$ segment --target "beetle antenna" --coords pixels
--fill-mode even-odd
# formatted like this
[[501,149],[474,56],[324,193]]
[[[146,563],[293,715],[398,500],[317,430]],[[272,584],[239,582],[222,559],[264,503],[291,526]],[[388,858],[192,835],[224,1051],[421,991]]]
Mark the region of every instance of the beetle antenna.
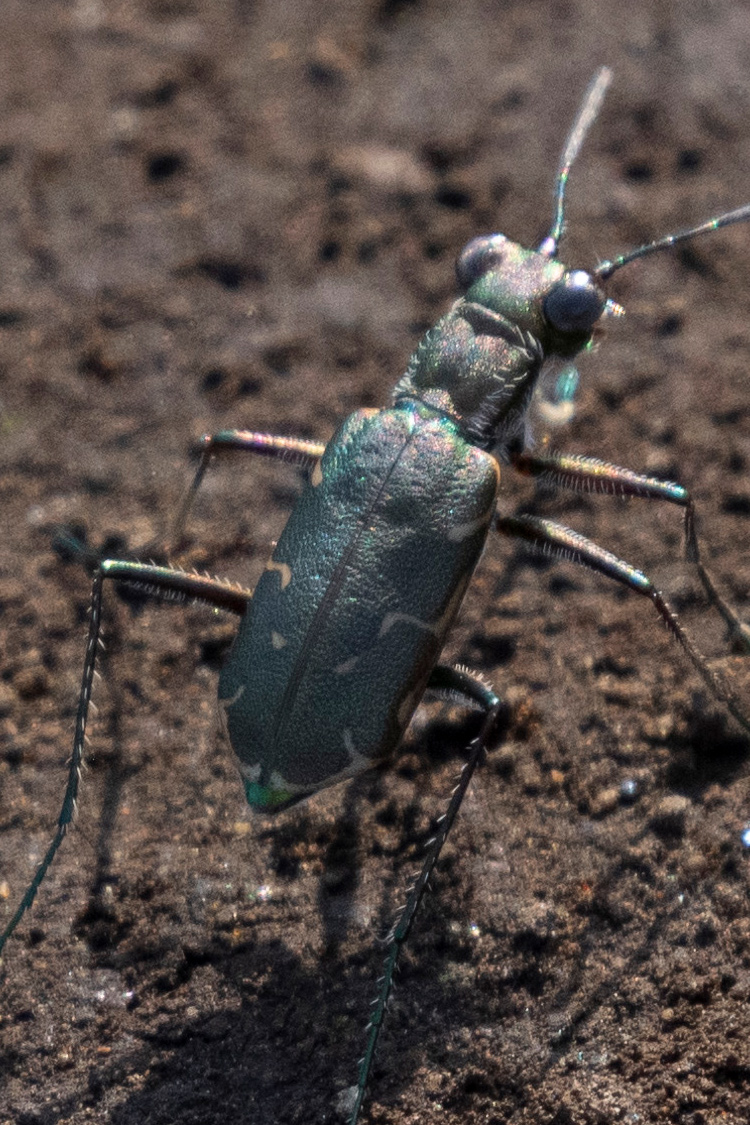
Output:
[[738,209],[722,214],[694,227],[670,234],[602,263],[592,271],[592,277],[604,282],[623,266],[635,260],[703,234],[708,233],[733,224],[750,220],[750,204],[746,204]]
[[555,183],[555,205],[553,221],[550,231],[538,247],[538,252],[547,257],[556,257],[564,223],[565,192],[571,168],[577,157],[583,142],[600,109],[607,89],[612,78],[612,72],[606,65],[597,72],[588,87],[577,116],[569,133],[561,156]]

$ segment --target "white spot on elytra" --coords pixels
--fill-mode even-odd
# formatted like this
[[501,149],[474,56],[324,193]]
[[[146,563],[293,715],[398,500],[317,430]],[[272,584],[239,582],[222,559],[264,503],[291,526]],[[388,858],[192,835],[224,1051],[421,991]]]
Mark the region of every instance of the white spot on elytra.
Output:
[[248,764],[240,761],[240,772],[243,779],[252,783],[258,782],[261,776],[262,768],[261,764],[248,765]]
[[353,656],[348,659],[340,663],[334,667],[334,673],[338,675],[344,675],[349,673],[354,670],[360,658],[359,656]]
[[271,642],[275,650],[279,650],[287,644],[286,638],[281,634],[275,631],[271,631]]
[[219,704],[223,709],[226,710],[235,704],[241,697],[244,693],[245,689],[245,684],[239,686],[234,695],[225,699],[219,698]]
[[345,772],[358,772],[367,768],[370,764],[369,759],[358,751],[354,744],[352,733],[350,728],[343,728],[342,735],[345,748],[350,758],[350,764],[349,769]]
[[414,616],[407,614],[395,612],[391,612],[385,615],[381,624],[378,636],[381,638],[396,624],[402,621],[429,632],[438,633],[438,629],[433,625]]
[[285,563],[276,561],[271,559],[266,566],[265,571],[278,571],[281,577],[281,590],[285,589],[290,583],[292,576],[291,568]]
[[225,735],[231,743],[231,738],[229,737],[228,724],[228,709],[235,705],[245,691],[245,686],[243,683],[237,690],[234,695],[225,699],[219,698],[218,702],[219,706],[219,716],[221,725]]
[[283,794],[285,798],[292,798],[300,794],[309,792],[309,787],[292,783],[288,781],[275,769],[271,774],[268,781],[267,787],[270,791]]
[[460,542],[474,534],[487,525],[491,513],[487,513],[477,519],[456,525],[448,530],[446,537],[449,542]]

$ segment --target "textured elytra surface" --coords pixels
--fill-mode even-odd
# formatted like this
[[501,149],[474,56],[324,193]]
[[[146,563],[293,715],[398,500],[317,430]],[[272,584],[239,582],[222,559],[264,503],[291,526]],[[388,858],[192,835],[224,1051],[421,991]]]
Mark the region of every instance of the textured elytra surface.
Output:
[[471,573],[478,562],[497,501],[498,469],[495,459],[462,439],[454,424],[413,402],[397,409],[355,411],[331,439],[307,487],[299,497],[254,594],[219,678],[219,697],[229,739],[241,763],[242,776],[260,787],[262,800],[247,792],[249,804],[265,812],[271,800],[304,796],[378,761],[392,760],[443,647]]
[[[88,580],[49,549],[54,526],[82,521],[95,545],[117,533],[136,551],[164,528],[189,477],[188,452],[201,432],[234,425],[325,439],[351,409],[384,403],[420,334],[453,300],[452,260],[469,237],[496,229],[533,244],[547,229],[555,159],[588,78],[602,62],[613,66],[616,80],[571,183],[566,261],[581,266],[747,199],[749,147],[746,69],[750,37],[734,5],[594,5],[435,3],[28,5],[9,1],[3,8],[0,137],[0,396],[2,403],[0,883],[11,907],[47,843],[61,795],[83,652]],[[515,704],[513,726],[476,781],[411,941],[376,1065],[368,1120],[383,1122],[746,1122],[750,1017],[748,861],[739,836],[750,815],[745,744],[705,695],[647,606],[596,578],[495,542],[484,557],[447,654],[480,670]],[[440,708],[419,724],[395,770],[321,796],[273,826],[249,824],[235,765],[216,733],[215,674],[233,625],[198,610],[128,606],[110,596],[108,655],[77,827],[3,964],[0,1035],[4,1122],[336,1122],[336,1096],[353,1082],[385,931],[455,778],[472,725]],[[557,445],[678,478],[696,492],[708,553],[724,589],[748,617],[748,229],[738,228],[624,270],[610,290],[628,311],[585,364],[577,414]],[[190,563],[253,585],[298,487],[293,469],[238,460],[213,470],[193,521]],[[680,516],[658,505],[567,495],[547,509],[663,580],[704,649],[720,658],[722,631],[707,619],[677,559]],[[743,664],[723,662],[748,700]],[[505,478],[504,508],[528,495]],[[623,805],[620,784],[635,779],[639,799]]]

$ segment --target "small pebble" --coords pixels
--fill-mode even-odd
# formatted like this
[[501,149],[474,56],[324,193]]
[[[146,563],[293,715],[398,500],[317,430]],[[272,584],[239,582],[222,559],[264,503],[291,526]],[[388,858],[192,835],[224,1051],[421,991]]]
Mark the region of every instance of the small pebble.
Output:
[[685,825],[685,818],[691,806],[690,800],[686,797],[678,795],[670,795],[663,798],[657,806],[650,820],[651,827],[659,831],[679,835],[683,833]]
[[618,788],[610,787],[600,791],[591,801],[590,812],[593,817],[602,817],[610,813],[616,809],[620,802],[620,792]]
[[625,780],[621,783],[619,793],[621,802],[629,804],[635,801],[639,795],[639,789],[637,780],[630,778]]
[[43,665],[40,664],[21,669],[13,676],[13,685],[18,695],[24,699],[34,699],[46,694],[49,688],[49,680],[47,672]]

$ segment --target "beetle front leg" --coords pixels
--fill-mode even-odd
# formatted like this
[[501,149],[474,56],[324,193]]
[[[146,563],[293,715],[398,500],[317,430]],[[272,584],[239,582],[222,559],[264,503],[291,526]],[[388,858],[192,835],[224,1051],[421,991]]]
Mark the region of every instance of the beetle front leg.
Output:
[[202,449],[199,463],[193,480],[175,518],[170,537],[170,543],[176,550],[181,542],[186,521],[209,464],[213,456],[233,451],[251,452],[261,456],[271,457],[298,464],[308,469],[323,455],[325,444],[298,438],[294,438],[242,430],[224,430],[212,435],[208,434],[201,439]]
[[612,493],[616,495],[658,499],[681,506],[684,512],[684,548],[686,561],[694,565],[709,602],[718,612],[728,628],[730,639],[741,651],[750,652],[750,627],[742,621],[717,590],[714,580],[702,561],[696,529],[696,516],[694,502],[688,490],[675,482],[661,480],[591,457],[555,453],[543,455],[523,453],[512,457],[513,467],[523,475],[549,479],[552,484],[569,489]]
[[87,723],[98,650],[101,644],[102,591],[105,578],[134,586],[146,593],[174,602],[201,602],[239,615],[243,615],[251,598],[251,593],[234,585],[200,575],[160,566],[120,560],[103,560],[95,570],[92,587],[89,630],[77,711],[73,748],[69,766],[66,787],[56,829],[51,842],[34,876],[10,921],[0,935],[0,959],[5,945],[32,904],[50,866],[66,835],[74,816],[79,790]]
[[580,534],[551,520],[533,516],[500,517],[495,516],[495,528],[503,535],[524,540],[550,553],[591,568],[651,600],[660,617],[676,639],[714,697],[721,702],[744,730],[750,733],[750,717],[741,707],[722,679],[708,664],[679,622],[675,612],[664,595],[643,572]]
[[470,744],[469,753],[445,813],[438,820],[435,834],[429,842],[422,868],[388,936],[388,950],[380,983],[380,991],[373,1005],[373,1011],[368,1028],[368,1038],[365,1053],[360,1063],[356,1098],[350,1119],[350,1125],[357,1125],[399,957],[434,868],[460,808],[476,769],[483,759],[492,733],[495,728],[502,705],[496,694],[481,678],[464,668],[438,665],[433,671],[426,690],[445,694],[470,706],[479,706],[486,714],[478,737]]

